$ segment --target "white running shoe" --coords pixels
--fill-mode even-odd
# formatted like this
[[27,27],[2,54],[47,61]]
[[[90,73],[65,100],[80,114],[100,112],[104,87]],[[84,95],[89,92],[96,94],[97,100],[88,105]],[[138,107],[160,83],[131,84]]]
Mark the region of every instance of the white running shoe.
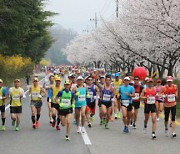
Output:
[[86,132],[84,127],[82,127],[81,130],[82,133],[85,133]]
[[156,139],[156,136],[153,132],[152,135],[152,139]]
[[161,118],[157,118],[157,121],[161,120],[159,119]]
[[81,127],[79,125],[77,128],[77,133],[80,133],[81,131]]

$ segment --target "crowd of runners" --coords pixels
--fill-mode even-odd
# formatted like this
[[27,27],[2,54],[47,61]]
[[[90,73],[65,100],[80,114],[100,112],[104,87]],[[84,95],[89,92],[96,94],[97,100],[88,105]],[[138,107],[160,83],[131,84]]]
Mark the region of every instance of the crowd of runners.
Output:
[[[93,127],[93,121],[96,113],[96,109],[99,108],[99,112],[100,125],[104,125],[105,129],[109,129],[110,125],[109,121],[122,118],[124,126],[123,133],[129,133],[129,127],[136,128],[138,117],[138,111],[141,105],[144,106],[144,133],[146,133],[149,119],[150,117],[152,121],[152,138],[156,139],[156,124],[159,120],[161,112],[164,113],[164,124],[165,134],[168,134],[168,130],[169,126],[168,121],[170,121],[172,138],[176,137],[175,125],[176,109],[176,102],[178,95],[178,88],[173,82],[173,77],[169,75],[163,83],[160,79],[157,80],[147,77],[142,81],[139,76],[135,76],[127,75],[122,77],[119,72],[113,73],[107,73],[103,70],[89,70],[83,67],[84,68],[72,70],[68,68],[65,72],[64,67],[60,72],[52,70],[45,79],[44,85],[40,85],[38,77],[33,78],[32,84],[29,88],[29,95],[31,99],[30,106],[31,104],[31,116],[33,129],[37,129],[40,125],[41,108],[43,103],[42,101],[42,97],[47,97],[47,101],[49,112],[49,121],[52,127],[54,127],[57,131],[61,130],[61,126],[66,126],[65,140],[69,140],[72,121],[77,127],[77,133],[85,133],[85,124],[87,120],[87,127]],[[2,122],[1,130],[5,132],[5,122],[6,118],[5,113],[5,104],[6,100],[10,99],[10,112],[13,126],[15,126],[15,131],[20,131],[19,127],[22,110],[22,99],[26,97],[24,91],[21,87],[20,79],[14,79],[14,86],[7,90],[3,85],[3,80],[0,78],[0,107]]]

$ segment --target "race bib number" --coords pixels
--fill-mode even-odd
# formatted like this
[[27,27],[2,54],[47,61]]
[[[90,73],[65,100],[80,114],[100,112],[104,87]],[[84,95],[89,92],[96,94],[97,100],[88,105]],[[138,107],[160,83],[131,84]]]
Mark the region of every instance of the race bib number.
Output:
[[104,94],[103,96],[103,100],[106,101],[110,101],[111,97],[111,95]]
[[122,105],[127,106],[125,107],[129,106],[130,101],[128,100],[122,100]]
[[88,92],[90,96],[91,99],[93,99],[93,92]]
[[63,102],[64,106],[70,106],[71,105],[71,101],[68,99],[62,99],[62,104]]
[[139,100],[139,93],[135,93],[135,97],[133,97],[133,100]]
[[175,94],[171,94],[167,96],[168,102],[175,102]]
[[79,95],[78,97],[78,101],[85,101],[86,99],[85,95]]
[[19,95],[15,95],[11,98],[15,101],[20,101],[20,96]]
[[155,97],[150,97],[148,98],[147,99],[147,104],[155,104]]
[[32,93],[32,98],[38,98],[39,97],[39,93]]

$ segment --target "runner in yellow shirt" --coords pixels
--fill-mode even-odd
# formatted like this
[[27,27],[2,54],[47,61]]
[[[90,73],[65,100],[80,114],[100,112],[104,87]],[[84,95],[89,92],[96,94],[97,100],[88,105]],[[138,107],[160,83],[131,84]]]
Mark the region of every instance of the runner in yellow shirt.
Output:
[[115,95],[114,103],[114,107],[115,119],[121,118],[120,117],[120,103],[119,92],[119,88],[122,84],[122,80],[120,78],[120,74],[119,73],[115,73],[115,78],[113,82],[113,87],[115,88],[114,97]]
[[[52,116],[53,120],[52,127],[55,127],[56,124],[56,130],[60,130],[60,125],[59,127],[60,122],[60,119],[57,114],[58,114],[59,108],[59,104],[56,103],[55,98],[59,92],[60,91],[63,89],[61,85],[61,78],[56,76],[55,79],[55,84],[56,85],[52,86],[52,96],[51,100]],[[57,121],[57,125],[56,122],[56,120]],[[57,116],[57,120],[56,119]]]
[[[40,124],[39,123],[40,116],[41,112],[42,102],[42,96],[46,94],[45,89],[40,86],[38,82],[39,81],[38,78],[34,78],[33,81],[33,85],[30,87],[29,92],[29,93],[31,97],[31,110],[32,114],[31,119],[32,119],[33,127],[34,129],[39,127]],[[35,116],[36,114],[36,118]]]
[[14,82],[14,87],[12,87],[9,89],[9,93],[8,95],[10,98],[10,110],[12,122],[12,126],[15,126],[15,122],[16,124],[15,130],[17,131],[21,130],[19,128],[21,113],[22,113],[22,98],[25,98],[25,94],[23,89],[20,86],[20,79],[15,79]]

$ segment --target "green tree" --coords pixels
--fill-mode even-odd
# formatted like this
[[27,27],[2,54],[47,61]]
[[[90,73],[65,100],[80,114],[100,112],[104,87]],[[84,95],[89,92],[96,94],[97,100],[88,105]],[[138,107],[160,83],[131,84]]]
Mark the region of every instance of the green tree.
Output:
[[55,13],[48,11],[44,11],[43,9],[45,0],[0,0],[0,53],[3,55],[11,56],[12,55],[16,55],[18,54],[23,56],[24,57],[29,57],[34,61],[32,62],[38,63],[45,54],[45,53],[51,45],[53,41],[48,31],[48,28],[54,24],[52,22],[48,20],[48,18],[54,15],[55,15]]

